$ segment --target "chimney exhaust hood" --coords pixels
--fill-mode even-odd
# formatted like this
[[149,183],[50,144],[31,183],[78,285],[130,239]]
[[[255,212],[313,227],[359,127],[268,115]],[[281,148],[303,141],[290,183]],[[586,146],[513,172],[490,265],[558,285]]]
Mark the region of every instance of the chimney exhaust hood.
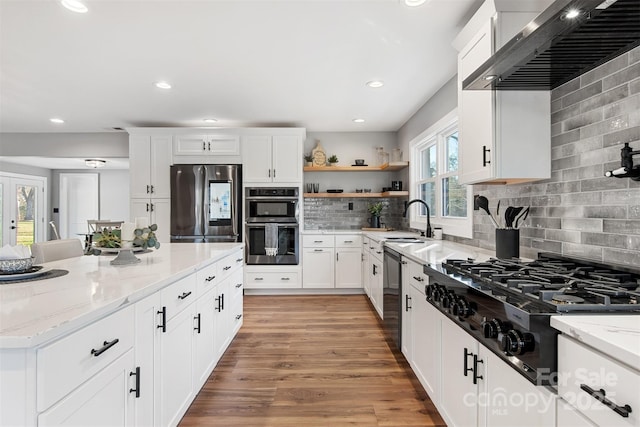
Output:
[[[551,90],[612,59],[640,45],[640,0],[557,0],[542,12],[519,33],[502,47],[494,55],[463,81],[463,89],[516,90]],[[567,18],[568,11],[579,11],[574,18]]]

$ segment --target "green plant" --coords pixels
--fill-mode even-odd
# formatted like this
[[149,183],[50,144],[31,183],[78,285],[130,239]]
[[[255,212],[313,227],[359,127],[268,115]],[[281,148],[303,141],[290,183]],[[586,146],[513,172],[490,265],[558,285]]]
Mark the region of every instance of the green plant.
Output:
[[331,155],[327,160],[328,163],[338,163],[338,157],[334,154],[335,155]]
[[96,232],[93,234],[92,241],[96,247],[109,248],[121,248],[121,232],[119,229],[109,230],[106,229],[100,232]]
[[304,160],[307,162],[311,162],[313,161],[313,157],[312,154],[305,154],[304,156]]
[[374,215],[375,216],[380,216],[380,214],[384,206],[382,202],[377,202],[379,203],[369,204],[367,208],[370,214]]
[[140,247],[146,249],[150,247],[158,249],[160,247],[160,243],[157,239],[155,233],[157,229],[157,224],[152,224],[147,228],[139,229],[135,229],[134,234],[133,246]]
[[[93,251],[93,255],[100,255],[100,248],[122,248],[121,229],[106,230],[106,229],[102,231],[94,233],[92,239],[95,247]],[[148,227],[134,230],[134,239],[132,243],[133,247],[141,247],[145,249],[150,248],[154,248],[158,249],[160,245],[155,234],[157,230],[157,224],[153,224]]]

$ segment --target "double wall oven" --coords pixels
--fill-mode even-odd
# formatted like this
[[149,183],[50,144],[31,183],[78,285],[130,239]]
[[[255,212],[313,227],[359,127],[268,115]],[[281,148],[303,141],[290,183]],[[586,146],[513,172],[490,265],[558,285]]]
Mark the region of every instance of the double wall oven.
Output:
[[246,263],[257,265],[297,265],[299,261],[299,225],[298,221],[299,211],[298,203],[299,199],[299,190],[295,187],[247,187],[245,191],[245,208],[247,213],[246,224]]

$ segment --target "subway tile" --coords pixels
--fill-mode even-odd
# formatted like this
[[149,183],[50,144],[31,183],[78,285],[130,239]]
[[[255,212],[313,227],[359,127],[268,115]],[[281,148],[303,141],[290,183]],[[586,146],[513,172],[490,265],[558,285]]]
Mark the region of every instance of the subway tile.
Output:
[[605,219],[604,218],[603,231],[607,233],[630,234],[640,234],[640,220],[631,219],[629,220]]
[[584,218],[596,218],[619,219],[623,219],[627,218],[627,211],[626,207],[620,206],[584,206],[583,209],[583,214]]
[[640,107],[640,94],[634,94],[623,99],[617,102],[612,103],[608,105],[604,106],[603,114],[603,118],[607,118],[624,115],[630,112],[638,110]]
[[[629,93],[628,85],[623,85],[602,93],[586,100],[580,103],[580,111],[583,113],[597,111],[612,105],[614,105],[628,99]],[[610,114],[607,116],[616,115],[614,114]],[[606,113],[604,117],[607,117]]]
[[547,193],[553,194],[578,192],[580,189],[580,181],[574,181],[572,182],[567,182],[551,183],[547,185]]
[[629,57],[627,54],[623,54],[596,68],[580,76],[580,82],[581,86],[586,86],[609,75],[613,74],[619,70],[628,66],[629,64]]
[[630,205],[632,206],[628,206],[628,218],[631,219],[640,219],[640,205]]
[[566,218],[579,218],[583,217],[585,207],[581,205],[575,206],[566,206],[555,206],[547,208],[547,216],[551,217]]
[[584,126],[579,128],[580,134],[580,139],[582,139],[600,135],[604,135],[612,133],[628,127],[628,123],[625,116],[615,116],[603,120],[599,122]]
[[636,267],[640,264],[640,252],[636,250],[636,251],[617,249],[603,248],[603,261],[608,262],[615,264],[629,265]]
[[533,217],[529,216],[527,220],[531,227],[535,228],[554,229],[561,229],[561,218],[549,218]]
[[576,91],[580,88],[580,79],[574,79],[562,85],[555,89],[551,93],[551,100],[556,100]]
[[580,114],[580,105],[581,104],[577,103],[573,105],[566,108],[561,109],[556,112],[551,114],[551,123],[553,124],[561,122],[564,120],[575,117]]
[[[563,108],[569,107],[574,104],[596,95],[602,92],[603,86],[603,81],[598,81],[580,88],[580,89],[562,98]],[[613,75],[609,78],[612,78],[616,75]]]
[[542,228],[537,228],[526,226],[528,227],[520,226],[520,233],[521,237],[524,237],[530,239],[543,239],[545,236],[546,230]]
[[551,138],[552,147],[558,146],[572,142],[578,141],[580,138],[580,129],[576,129],[571,131],[560,134]]
[[640,126],[636,126],[624,129],[604,135],[603,138],[603,144],[606,148],[608,146],[622,144],[628,142],[632,142],[640,140]]
[[628,61],[630,65],[636,62],[640,62],[640,46],[636,47],[628,52],[629,57],[629,61]]
[[588,258],[594,260],[602,260],[602,248],[595,246],[585,245],[581,244],[567,243],[563,243],[562,248],[562,252],[564,255],[584,258]]
[[[551,112],[552,114],[562,109],[562,103],[561,99],[551,100]],[[553,119],[552,122],[553,124]]]
[[578,167],[580,164],[580,156],[576,155],[574,156],[566,157],[554,160],[551,161],[551,170],[560,170],[570,168]]
[[629,249],[639,251],[640,249],[640,235],[627,235],[625,236],[626,240],[626,249]]
[[563,121],[563,132],[566,132],[583,127],[603,120],[603,111],[600,107],[599,109],[592,110],[585,113],[574,115],[568,118]]
[[[586,179],[591,178],[600,177],[604,175],[604,171],[605,169],[602,164],[594,164],[596,165],[583,166],[578,168],[570,169],[563,171],[563,179],[565,181]],[[564,175],[564,173],[565,172],[568,174]]]
[[640,78],[633,80],[629,83],[629,93],[631,94],[635,94],[640,93]]
[[[632,65],[623,69],[620,71],[609,76],[605,78],[601,81],[601,89],[607,90],[614,87],[624,84],[632,79],[637,78],[640,74],[640,62],[637,62]],[[563,106],[566,105],[564,99],[563,101]]]
[[601,203],[602,197],[602,192],[586,192],[584,193],[569,193],[561,195],[561,202],[556,204],[565,206],[568,205],[596,205]]
[[626,189],[628,190],[608,191],[602,194],[602,204],[607,205],[640,205],[640,189]]
[[602,176],[604,177],[582,180],[580,183],[580,187],[581,191],[600,191],[615,190],[627,188],[627,182],[623,179],[610,178]]
[[626,236],[617,234],[598,233],[586,232],[582,232],[581,235],[581,242],[572,242],[575,243],[581,243],[586,245],[590,245],[606,247],[612,247],[625,249],[627,242]]
[[546,230],[545,238],[548,240],[575,243],[581,243],[581,235],[580,231],[558,230]]
[[531,197],[531,206],[543,206],[556,205],[554,206],[560,205],[562,200],[560,195],[543,195],[539,196]]
[[562,123],[560,122],[551,125],[551,136],[554,137],[562,133]]
[[579,164],[583,166],[588,165],[598,165],[603,163],[605,159],[605,155],[604,150],[600,149],[595,149],[597,150],[593,150],[583,151],[580,156]]
[[560,227],[564,230],[590,231],[595,232],[603,232],[603,220],[599,219],[590,219],[568,218],[564,218],[561,222],[562,226]]
[[534,239],[531,243],[531,248],[539,251],[540,252],[545,252],[562,253],[562,242],[556,241],[549,241]]

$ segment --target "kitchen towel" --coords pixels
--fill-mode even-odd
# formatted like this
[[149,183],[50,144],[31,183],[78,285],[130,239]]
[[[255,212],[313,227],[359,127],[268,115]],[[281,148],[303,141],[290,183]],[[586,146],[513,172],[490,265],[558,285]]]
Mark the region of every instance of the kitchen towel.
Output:
[[265,249],[266,255],[271,256],[276,256],[278,251],[278,226],[275,224],[269,223],[265,225]]

